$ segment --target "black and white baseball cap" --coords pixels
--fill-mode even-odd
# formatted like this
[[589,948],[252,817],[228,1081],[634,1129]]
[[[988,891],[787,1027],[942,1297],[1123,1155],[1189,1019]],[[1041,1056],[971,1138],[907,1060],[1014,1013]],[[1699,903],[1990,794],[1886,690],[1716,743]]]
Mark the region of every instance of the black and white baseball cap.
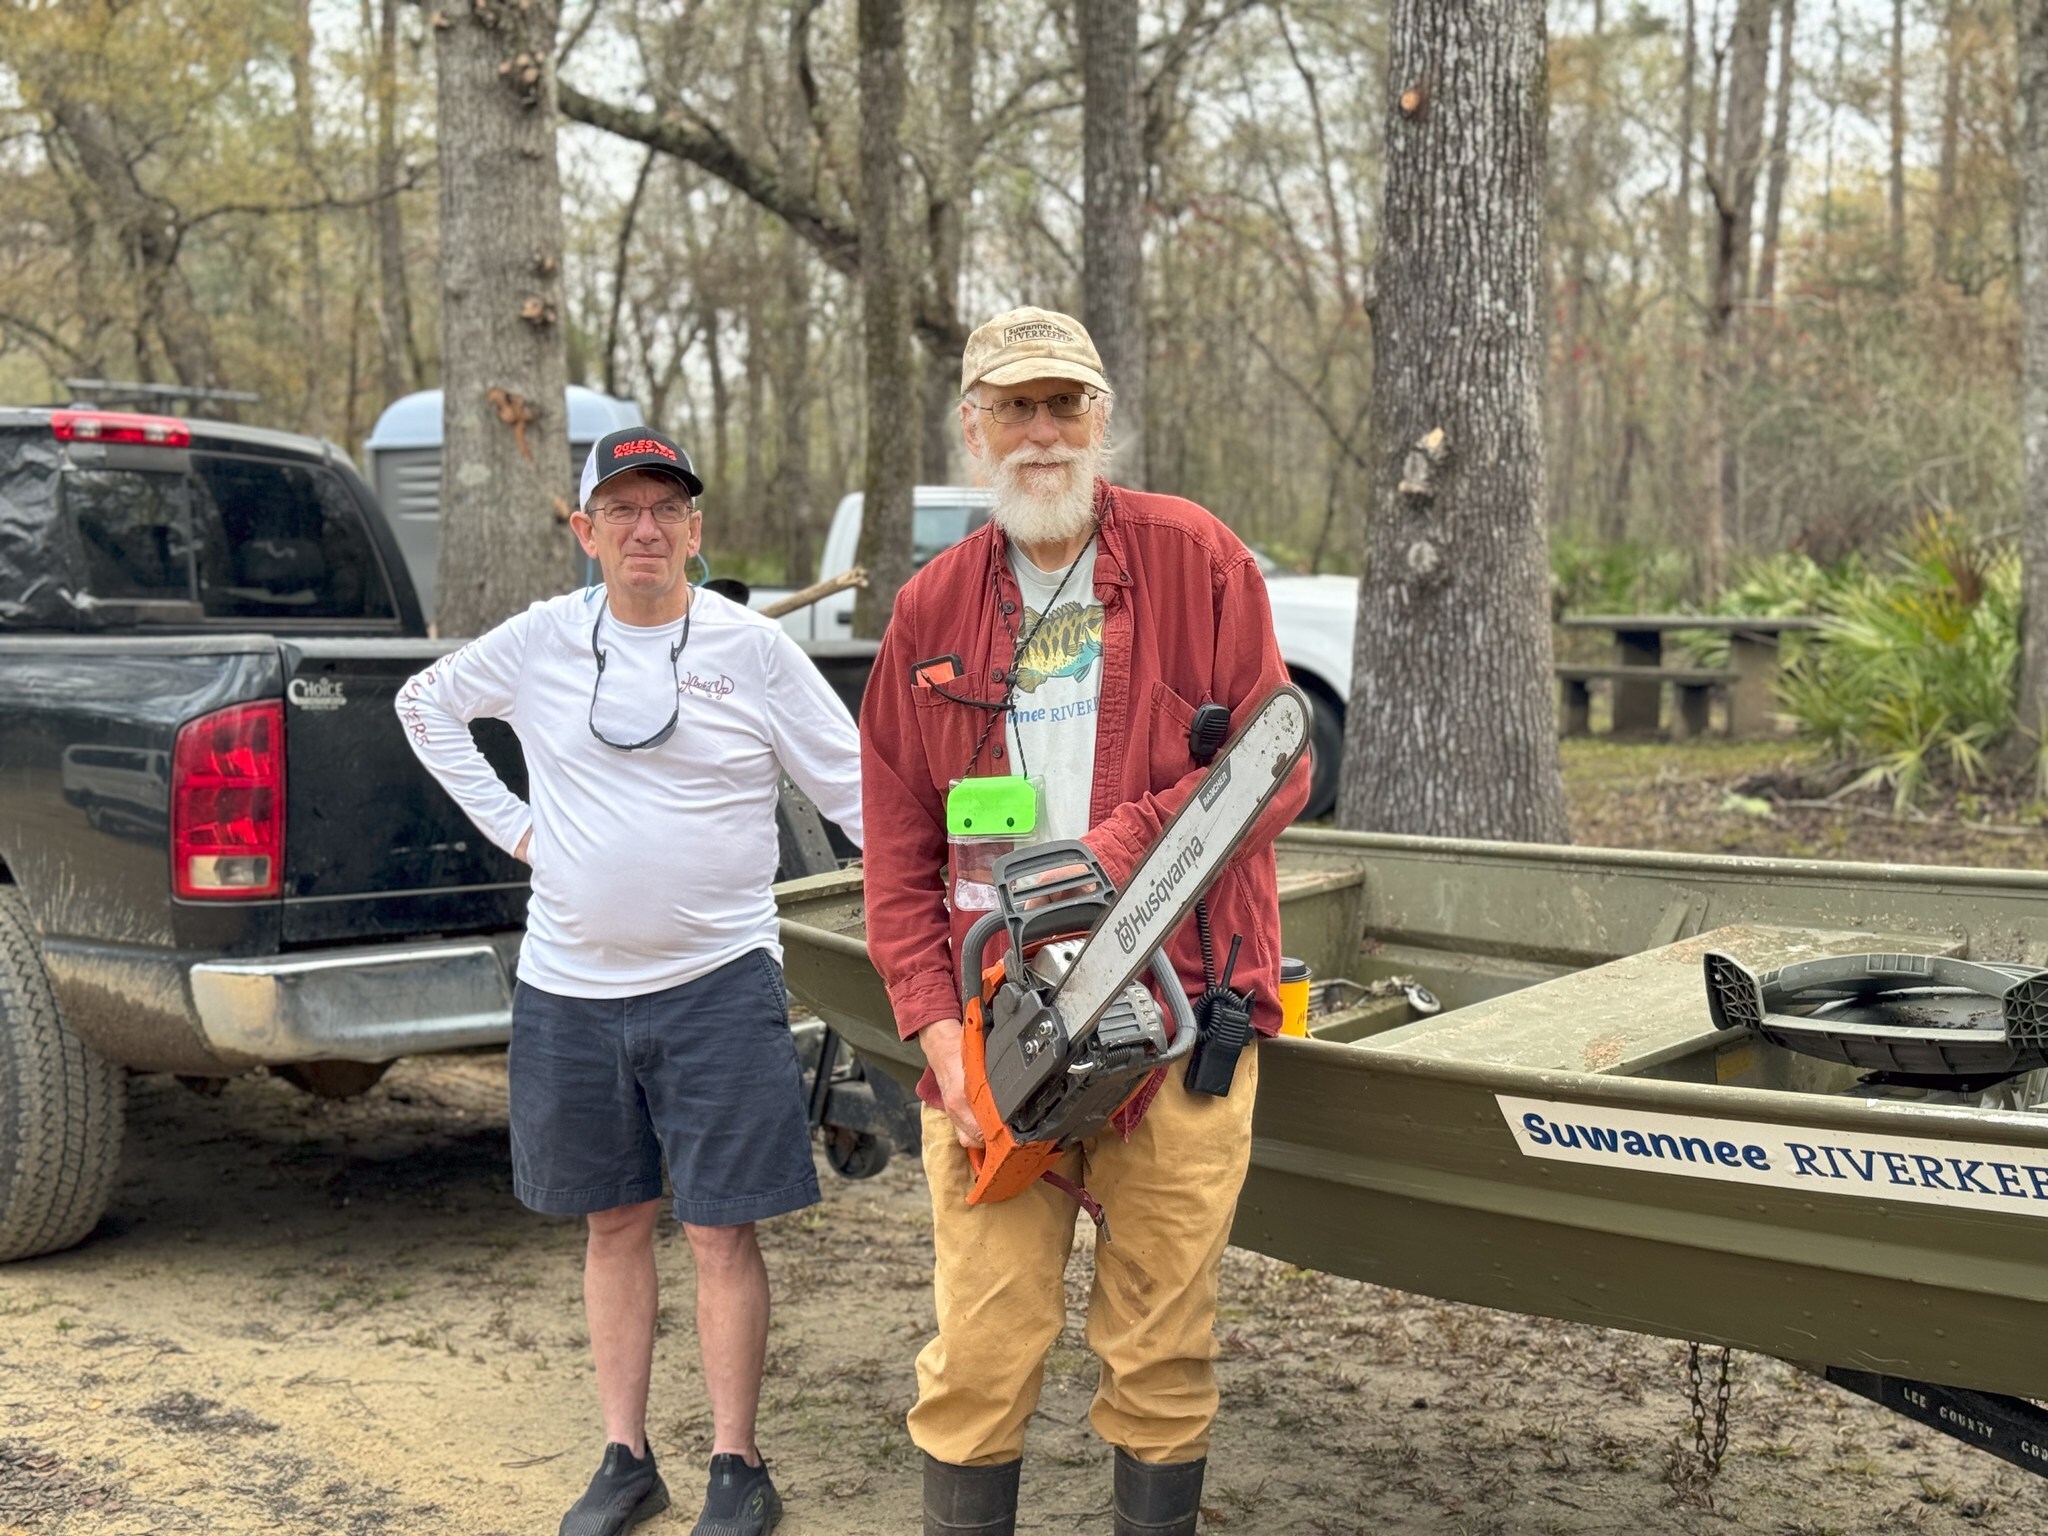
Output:
[[681,482],[693,498],[702,494],[704,485],[694,472],[689,456],[670,438],[656,429],[641,425],[614,432],[595,442],[582,470],[578,505],[587,508],[595,491],[607,481],[630,470],[646,470],[668,474]]

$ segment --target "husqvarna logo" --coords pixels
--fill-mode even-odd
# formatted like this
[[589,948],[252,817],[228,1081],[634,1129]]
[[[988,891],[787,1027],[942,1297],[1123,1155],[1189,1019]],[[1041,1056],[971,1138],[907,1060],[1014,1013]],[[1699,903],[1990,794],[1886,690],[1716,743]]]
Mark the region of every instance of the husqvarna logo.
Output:
[[1174,860],[1155,876],[1137,904],[1117,920],[1114,932],[1121,950],[1127,955],[1134,952],[1158,913],[1167,906],[1186,879],[1200,870],[1206,851],[1199,835],[1191,834]]
[[287,695],[291,703],[300,708],[317,711],[329,711],[341,709],[347,703],[342,680],[333,676],[312,679],[294,678],[288,686]]

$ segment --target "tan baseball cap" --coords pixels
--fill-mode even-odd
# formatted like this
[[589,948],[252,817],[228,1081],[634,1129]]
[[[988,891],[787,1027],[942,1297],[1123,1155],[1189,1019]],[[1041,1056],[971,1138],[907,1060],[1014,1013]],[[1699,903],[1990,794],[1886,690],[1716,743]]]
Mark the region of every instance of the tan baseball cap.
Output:
[[1096,349],[1085,327],[1068,315],[1027,305],[1000,313],[973,331],[963,351],[961,393],[980,383],[1004,386],[1040,379],[1072,379],[1112,394]]

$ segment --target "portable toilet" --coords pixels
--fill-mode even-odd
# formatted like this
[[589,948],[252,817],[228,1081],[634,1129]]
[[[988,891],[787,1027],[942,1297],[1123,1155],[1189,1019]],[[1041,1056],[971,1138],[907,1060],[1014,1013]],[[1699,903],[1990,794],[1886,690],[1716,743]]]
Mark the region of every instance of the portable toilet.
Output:
[[[364,447],[366,474],[388,517],[416,587],[424,615],[430,622],[434,616],[440,518],[439,499],[442,457],[442,391],[437,389],[414,392],[395,401],[382,413]],[[637,404],[578,385],[569,385],[566,394],[572,475],[579,475],[593,443],[610,432],[643,422]],[[564,491],[571,504],[577,499],[574,481]]]

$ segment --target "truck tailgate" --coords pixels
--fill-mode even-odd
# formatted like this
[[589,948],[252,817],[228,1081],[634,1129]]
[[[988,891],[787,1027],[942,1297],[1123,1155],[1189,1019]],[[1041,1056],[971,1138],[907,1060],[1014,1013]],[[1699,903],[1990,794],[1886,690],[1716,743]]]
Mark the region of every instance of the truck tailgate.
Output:
[[[523,923],[527,892],[526,867],[499,850],[479,832],[414,756],[393,710],[396,691],[407,678],[453,647],[433,641],[334,638],[280,641],[285,682],[286,806],[283,942],[289,945],[499,929]],[[485,720],[474,729],[489,762],[516,794],[526,794],[526,777],[518,742],[503,723]]]

